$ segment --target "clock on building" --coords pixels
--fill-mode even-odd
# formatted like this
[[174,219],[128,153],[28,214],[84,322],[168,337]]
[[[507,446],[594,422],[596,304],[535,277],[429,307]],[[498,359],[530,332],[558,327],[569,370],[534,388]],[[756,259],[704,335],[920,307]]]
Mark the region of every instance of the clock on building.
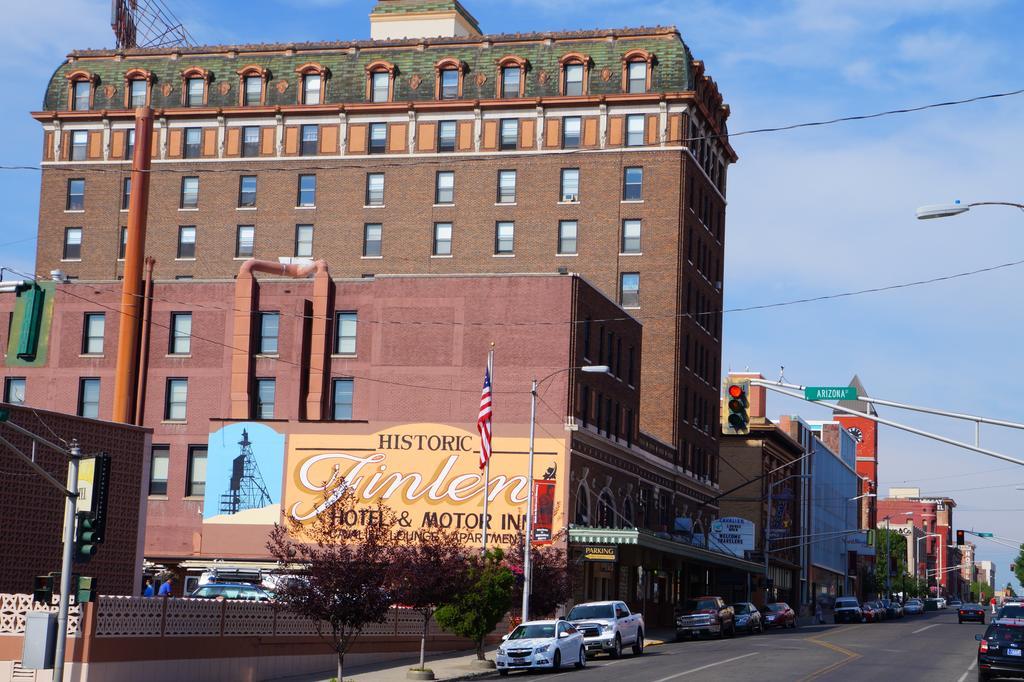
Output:
[[848,429],[849,433],[853,436],[855,440],[859,443],[863,442],[863,432],[858,427],[852,427]]

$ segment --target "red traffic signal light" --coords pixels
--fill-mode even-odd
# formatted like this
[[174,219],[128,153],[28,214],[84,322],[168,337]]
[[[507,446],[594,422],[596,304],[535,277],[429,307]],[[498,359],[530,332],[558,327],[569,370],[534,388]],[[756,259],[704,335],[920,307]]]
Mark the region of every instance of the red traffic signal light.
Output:
[[730,383],[727,388],[728,399],[726,405],[728,413],[726,421],[725,433],[739,435],[749,434],[749,415],[747,410],[749,406],[747,395],[749,388],[749,382]]
[[956,530],[956,545],[961,546],[965,544],[965,530]]

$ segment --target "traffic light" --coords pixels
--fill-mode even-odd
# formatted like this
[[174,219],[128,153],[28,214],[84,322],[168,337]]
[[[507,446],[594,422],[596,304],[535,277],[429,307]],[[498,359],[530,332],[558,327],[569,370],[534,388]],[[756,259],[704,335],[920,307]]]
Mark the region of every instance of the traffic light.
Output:
[[965,545],[965,530],[956,530],[956,544],[959,546]]
[[876,547],[876,531],[873,529],[869,529],[866,534],[867,536],[867,545],[871,547]]
[[7,422],[10,417],[10,408],[0,408],[0,422]]
[[744,435],[749,433],[749,417],[748,412],[749,402],[748,398],[749,382],[745,381],[727,384],[727,415],[726,434]]
[[33,602],[40,602],[50,606],[52,599],[54,583],[54,579],[53,575],[45,575],[43,576],[36,576],[33,581]]
[[75,597],[77,603],[91,602],[95,600],[96,581],[94,577],[86,576],[76,576]]
[[89,512],[80,512],[76,515],[78,520],[75,547],[76,561],[82,563],[87,562],[96,554],[98,539],[96,528],[95,521]]

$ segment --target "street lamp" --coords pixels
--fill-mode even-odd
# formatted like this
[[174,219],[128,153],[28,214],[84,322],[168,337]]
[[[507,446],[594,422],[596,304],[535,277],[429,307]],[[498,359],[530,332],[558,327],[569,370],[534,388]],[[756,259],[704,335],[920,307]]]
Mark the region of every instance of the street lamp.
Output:
[[529,604],[532,574],[531,569],[532,530],[533,478],[535,446],[535,425],[536,417],[537,391],[539,384],[560,373],[577,370],[587,373],[607,373],[611,369],[606,365],[588,365],[584,366],[563,368],[551,373],[539,380],[533,379],[531,389],[531,404],[529,442],[528,475],[527,479],[528,493],[525,526],[525,536],[523,574],[522,620],[525,624],[529,619]]
[[866,493],[849,499],[848,501],[856,501],[865,498],[870,498],[877,497],[877,494],[873,493]]
[[917,218],[921,220],[950,217],[965,213],[975,206],[994,205],[1015,207],[1024,210],[1024,204],[1009,202],[992,201],[974,202],[962,205],[958,199],[957,201],[951,204],[939,204],[922,206],[918,208],[916,212]]
[[[811,478],[811,474],[793,474],[773,483],[768,483],[767,510],[764,526],[764,538],[763,545],[765,584],[764,595],[764,606],[767,607],[769,596],[768,588],[769,564],[769,554],[770,532],[772,509],[772,500],[774,487],[783,483],[791,479],[806,479]],[[801,529],[801,534],[805,533],[805,529]]]

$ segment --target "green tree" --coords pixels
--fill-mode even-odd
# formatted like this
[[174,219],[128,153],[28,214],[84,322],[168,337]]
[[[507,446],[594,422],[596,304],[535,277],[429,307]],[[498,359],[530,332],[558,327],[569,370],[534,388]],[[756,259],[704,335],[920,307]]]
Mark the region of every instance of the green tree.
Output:
[[1020,584],[1024,585],[1024,544],[1022,544],[1018,556],[1015,561],[1013,567],[1013,572]]
[[445,630],[476,642],[478,660],[485,660],[484,645],[486,636],[491,633],[511,607],[514,584],[514,576],[511,570],[503,564],[504,554],[500,549],[489,550],[484,557],[474,556],[470,560],[463,588],[435,612],[435,621]]
[[1008,582],[1005,589],[1005,595],[1011,597],[1017,597],[1016,593],[1012,586],[1012,584]]
[[875,579],[876,591],[880,593],[886,591],[887,581],[887,571],[891,567],[891,576],[889,583],[894,591],[900,590],[904,583],[904,578],[907,574],[906,568],[907,562],[907,541],[906,537],[892,530],[879,529],[876,535],[877,541],[876,546]]

